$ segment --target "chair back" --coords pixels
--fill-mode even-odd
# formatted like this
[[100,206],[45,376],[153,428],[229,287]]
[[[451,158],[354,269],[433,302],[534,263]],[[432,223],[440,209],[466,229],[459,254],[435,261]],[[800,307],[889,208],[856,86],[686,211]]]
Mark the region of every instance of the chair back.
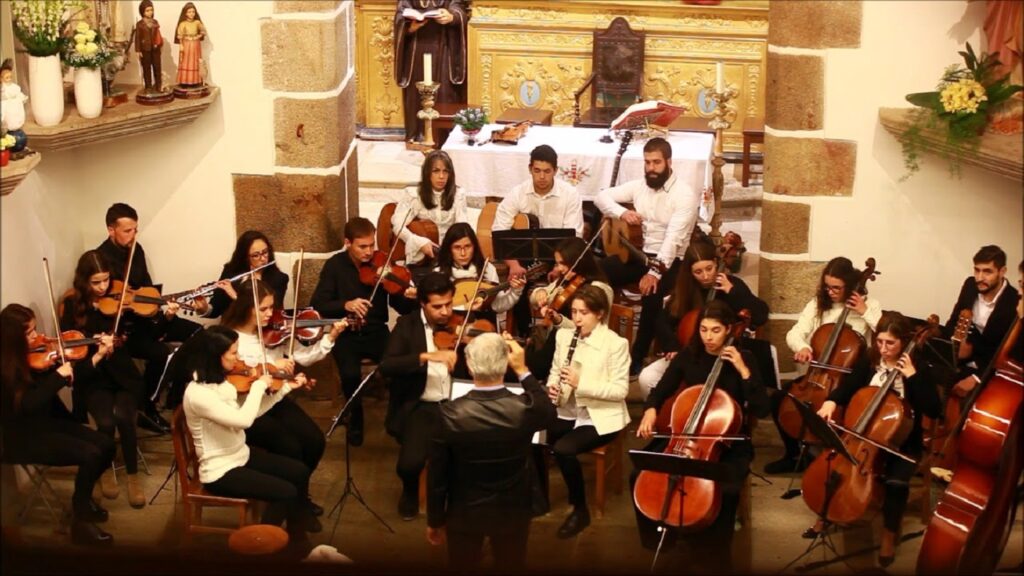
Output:
[[591,111],[602,109],[602,119],[606,114],[609,122],[620,114],[640,97],[642,88],[645,51],[645,33],[641,31],[633,31],[624,17],[615,18],[606,30],[594,30],[592,48],[592,70],[594,77],[591,93]]
[[487,202],[481,210],[476,227],[476,233],[480,248],[485,258],[493,259],[494,255],[492,235],[492,229],[498,206],[501,202]]
[[191,484],[193,479],[198,480],[198,462],[193,439],[187,425],[187,420],[181,405],[175,411],[172,417],[172,435],[175,460],[184,499],[187,499],[191,491]]
[[[391,221],[397,207],[397,203],[393,202],[384,205],[378,217],[376,231],[377,249],[386,253],[390,253],[392,243],[395,239],[392,228]],[[395,249],[395,258],[399,260],[404,259],[405,255],[404,242],[398,241],[402,244]]]

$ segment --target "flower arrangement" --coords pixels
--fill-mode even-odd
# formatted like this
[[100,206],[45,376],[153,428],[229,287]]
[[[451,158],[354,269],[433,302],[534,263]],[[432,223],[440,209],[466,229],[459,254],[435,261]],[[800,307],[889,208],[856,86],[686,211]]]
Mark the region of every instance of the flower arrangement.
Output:
[[14,136],[6,134],[0,138],[0,150],[5,150],[12,147],[16,144],[16,140]]
[[70,66],[77,68],[99,68],[111,60],[114,55],[104,38],[86,22],[82,21],[75,27],[73,36],[64,38],[63,61]]
[[11,4],[12,25],[16,36],[31,56],[42,57],[56,55],[61,52],[64,32],[73,15],[83,4],[77,0],[14,0]]
[[919,170],[919,156],[924,140],[921,133],[924,128],[945,130],[946,142],[952,151],[948,156],[951,174],[959,175],[960,159],[965,155],[976,151],[988,123],[991,111],[1024,87],[1009,83],[1009,74],[997,77],[996,70],[1000,63],[996,55],[985,53],[978,57],[968,42],[965,51],[959,51],[965,65],[955,64],[948,67],[935,91],[908,94],[905,99],[920,108],[912,117],[910,125],[899,137],[903,150],[903,159],[908,172],[904,179]]
[[487,113],[482,108],[466,108],[457,112],[453,117],[453,123],[459,126],[465,132],[470,132],[479,130],[488,123]]

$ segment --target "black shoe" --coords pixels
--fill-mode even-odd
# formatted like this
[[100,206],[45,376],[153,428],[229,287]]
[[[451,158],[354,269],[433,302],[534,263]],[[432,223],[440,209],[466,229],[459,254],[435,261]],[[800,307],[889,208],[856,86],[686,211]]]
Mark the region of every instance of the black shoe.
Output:
[[75,519],[82,522],[91,523],[99,523],[106,522],[109,517],[108,511],[102,507],[90,498],[85,509],[75,511]]
[[416,492],[409,493],[404,490],[398,504],[398,513],[403,520],[409,521],[414,519],[418,516],[419,508],[418,493]]
[[71,539],[73,544],[91,546],[109,546],[113,544],[113,536],[101,529],[93,523],[76,520],[72,523],[71,532]]
[[306,520],[306,533],[318,533],[322,532],[323,528],[321,523],[319,519],[314,516],[309,516]]
[[815,539],[821,533],[812,526],[806,529],[800,536],[804,539]]
[[137,423],[138,427],[159,434],[166,434],[170,432],[170,425],[155,409],[144,413],[140,412],[137,418]]
[[322,507],[311,501],[309,501],[308,504],[310,511],[314,517],[319,517],[324,514],[324,510]]
[[590,525],[590,519],[589,512],[584,508],[576,507],[573,511],[566,519],[562,525],[558,530],[557,535],[559,539],[568,539],[573,537],[583,531],[586,527]]

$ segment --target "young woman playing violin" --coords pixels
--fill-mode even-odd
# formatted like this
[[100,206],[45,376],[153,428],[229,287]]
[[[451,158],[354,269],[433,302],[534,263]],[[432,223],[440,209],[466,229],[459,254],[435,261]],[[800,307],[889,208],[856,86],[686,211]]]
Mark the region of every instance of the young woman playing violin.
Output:
[[[116,347],[106,352],[106,358],[95,366],[95,370],[89,379],[90,384],[84,405],[95,420],[98,430],[112,439],[118,432],[127,478],[128,501],[132,507],[141,508],[147,502],[138,473],[136,415],[144,392],[143,379],[126,347]],[[108,295],[110,288],[111,269],[99,251],[91,250],[81,256],[76,267],[72,288],[62,301],[61,330],[78,330],[87,334],[112,334],[114,318],[101,313],[98,308],[100,299]],[[121,490],[111,469],[102,475],[101,487],[104,498],[116,499]]]
[[656,324],[656,338],[664,356],[644,368],[639,377],[639,385],[646,394],[657,385],[672,359],[677,355],[685,343],[680,342],[680,322],[685,318],[696,320],[700,310],[710,298],[721,298],[734,310],[747,309],[751,315],[751,329],[755,329],[767,322],[769,310],[767,304],[755,296],[741,278],[720,270],[722,259],[717,248],[708,242],[696,241],[687,246],[681,269],[684,273],[678,274],[675,286],[664,311],[658,316]]
[[[832,393],[817,414],[827,420],[832,420],[837,407],[848,405],[856,392],[866,386],[880,387],[895,370],[892,391],[907,401],[913,413],[913,424],[908,437],[896,450],[912,459],[919,460],[923,451],[921,416],[936,418],[943,412],[937,385],[924,370],[925,364],[916,365],[905,351],[914,333],[908,320],[897,312],[884,312],[876,326],[875,347],[870,349],[867,359],[862,358],[853,371]],[[883,567],[890,565],[894,560],[902,519],[910,493],[910,481],[916,471],[916,464],[884,453],[885,466],[884,495],[882,503],[883,529],[878,560]],[[804,537],[812,538],[824,527],[820,519],[817,524],[805,532]]]
[[393,232],[398,239],[404,242],[406,251],[405,255],[395,255],[396,260],[404,257],[406,265],[413,266],[437,257],[437,248],[430,239],[413,233],[407,226],[415,219],[429,220],[437,226],[439,238],[444,238],[448,230],[455,222],[467,222],[467,203],[465,193],[456,186],[454,167],[452,161],[446,152],[437,150],[428,154],[424,160],[421,170],[421,180],[415,188],[406,189],[406,195],[396,208],[391,221]]
[[583,474],[578,455],[608,444],[630,421],[625,401],[628,391],[630,358],[628,342],[606,326],[610,305],[606,293],[596,286],[584,286],[577,291],[571,300],[572,329],[559,329],[556,338],[556,351],[547,381],[549,396],[558,407],[558,418],[548,430],[547,438],[567,486],[573,510],[558,530],[558,537],[564,539],[574,537],[590,524]]
[[78,396],[81,389],[89,386],[88,365],[94,366],[102,361],[113,346],[112,337],[101,337],[96,353],[79,361],[74,367],[69,362],[35,372],[31,369],[28,360],[31,347],[38,343],[35,317],[31,310],[19,304],[9,304],[0,313],[0,383],[2,387],[2,419],[4,461],[10,463],[61,466],[78,466],[72,498],[71,542],[87,545],[111,545],[114,538],[94,524],[108,520],[108,512],[92,500],[91,493],[103,471],[111,466],[115,450],[114,442],[110,437],[86,427],[74,419],[58,396],[60,390],[74,383],[73,396]]
[[[238,291],[242,281],[238,281],[233,284],[225,280],[262,267],[276,260],[275,251],[268,237],[260,231],[248,230],[239,236],[230,260],[224,264],[216,290],[211,297],[208,318],[219,318],[238,295]],[[257,271],[252,274],[271,288],[275,296],[274,309],[284,309],[284,300],[290,277],[275,264],[271,264]]]
[[[702,310],[697,329],[689,343],[672,360],[662,378],[644,403],[644,413],[637,431],[638,438],[650,439],[654,436],[658,412],[683,382],[688,386],[700,386],[706,383],[718,358],[723,360],[722,369],[715,384],[715,389],[724,391],[737,403],[743,413],[745,434],[749,433],[750,417],[763,417],[769,414],[770,404],[751,352],[726,344],[731,329],[737,321],[737,316],[725,301],[715,299]],[[687,538],[696,559],[709,562],[695,571],[730,571],[731,547],[740,490],[754,456],[752,442],[746,440],[729,442],[721,453],[719,462],[735,469],[738,482],[721,486],[721,507],[716,518],[708,528]],[[657,523],[637,509],[637,522],[642,545],[653,550],[658,544]],[[643,450],[662,453],[669,445],[669,438],[655,438]],[[671,530],[666,536],[665,545],[673,544],[677,535]],[[631,476],[631,485],[635,484],[638,472],[634,471]]]
[[314,519],[307,505],[310,471],[301,461],[246,445],[244,430],[250,428],[258,417],[268,412],[292,390],[303,385],[300,379],[284,383],[275,393],[267,393],[273,377],[264,375],[254,381],[247,396],[241,401],[234,385],[227,381],[227,376],[238,363],[238,335],[232,330],[223,326],[211,326],[186,342],[178,352],[188,373],[193,375],[193,381],[186,387],[182,407],[199,456],[199,479],[210,493],[221,496],[259,499],[269,502],[260,521],[265,524],[280,525],[286,520],[290,546],[302,552],[308,543],[306,532]]
[[[274,307],[275,294],[267,284],[256,280],[256,291],[260,299],[258,312],[253,304],[253,291],[248,282],[243,283],[241,292],[221,318],[222,325],[238,332],[237,356],[247,366],[260,366],[264,360],[275,365],[284,374],[311,389],[313,384],[303,373],[296,374],[297,365],[306,366],[322,360],[329,354],[339,336],[348,325],[347,319],[336,322],[313,346],[296,343],[293,358],[286,358],[287,344],[275,347],[262,347],[257,332],[257,320],[266,332]],[[295,401],[285,400],[276,404],[245,431],[248,444],[303,462],[311,473],[316,469],[324,453],[325,441],[323,432]],[[309,501],[309,506],[316,516],[322,515],[322,508]]]
[[[457,286],[463,282],[471,282],[473,287],[480,277],[480,271],[484,264],[484,256],[480,248],[477,237],[471,226],[463,221],[452,225],[444,237],[438,256],[438,265],[436,270],[448,276]],[[507,289],[498,292],[490,305],[490,311],[481,310],[485,303],[478,298],[471,307],[477,318],[484,318],[492,322],[496,322],[496,314],[506,312],[512,308],[521,296],[525,281],[521,276],[511,280]],[[494,265],[488,262],[483,274],[483,281],[492,285],[499,285],[499,277]]]

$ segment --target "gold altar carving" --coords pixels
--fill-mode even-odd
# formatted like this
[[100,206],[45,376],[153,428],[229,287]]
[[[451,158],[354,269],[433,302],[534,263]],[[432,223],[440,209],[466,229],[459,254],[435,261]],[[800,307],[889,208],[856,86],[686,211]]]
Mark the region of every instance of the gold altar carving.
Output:
[[[469,67],[468,102],[485,107],[493,118],[509,108],[539,108],[553,111],[553,124],[569,125],[572,121],[572,94],[590,74],[592,30],[606,28],[616,16],[625,16],[632,28],[646,32],[643,97],[688,105],[695,117],[712,119],[715,109],[709,95],[715,85],[715,62],[723,61],[727,85],[738,93],[727,105],[727,113],[735,119],[722,137],[726,151],[741,151],[743,119],[764,116],[764,74],[767,48],[768,2],[761,0],[733,0],[717,7],[685,5],[679,0],[632,0],[628,3],[609,0],[479,0],[473,3],[468,31]],[[393,30],[394,0],[356,0],[357,35],[364,40],[357,43],[358,92],[357,121],[366,128],[402,128],[402,96],[393,79]]]

